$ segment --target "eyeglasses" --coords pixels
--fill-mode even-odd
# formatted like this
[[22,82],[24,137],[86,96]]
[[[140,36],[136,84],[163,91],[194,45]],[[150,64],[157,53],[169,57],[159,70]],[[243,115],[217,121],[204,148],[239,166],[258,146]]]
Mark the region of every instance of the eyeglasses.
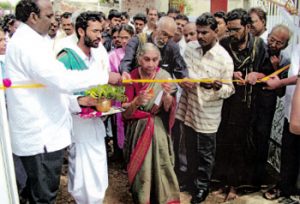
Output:
[[228,29],[228,33],[235,33],[239,32],[242,28],[228,28],[227,31]]
[[279,46],[283,46],[286,44],[284,42],[280,41],[277,40],[272,37],[268,37],[268,44],[274,44],[275,42],[275,45],[279,47]]
[[158,32],[158,36],[159,35],[164,38],[167,39],[174,37],[170,35],[166,32],[162,30],[159,30]]

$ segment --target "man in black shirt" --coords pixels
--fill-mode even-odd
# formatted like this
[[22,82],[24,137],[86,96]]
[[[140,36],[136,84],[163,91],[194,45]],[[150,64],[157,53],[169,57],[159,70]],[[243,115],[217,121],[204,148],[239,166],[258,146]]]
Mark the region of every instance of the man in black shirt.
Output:
[[[276,108],[277,96],[284,96],[284,88],[279,89],[275,90],[267,90],[262,87],[257,93],[256,107],[257,111],[254,128],[255,143],[257,144],[255,175],[254,180],[254,184],[258,186],[264,184],[265,172],[265,167],[267,162],[269,145],[269,140],[271,132],[273,118]],[[287,47],[291,34],[291,32],[287,26],[283,25],[276,25],[272,30],[267,39],[268,58],[266,61],[265,67],[268,68],[270,74],[278,69],[290,64],[290,60],[280,52]],[[279,75],[280,78],[286,78],[288,70]]]
[[255,85],[258,79],[263,78],[269,71],[264,69],[264,65],[267,55],[266,47],[262,39],[253,36],[250,32],[250,27],[251,19],[246,11],[242,9],[235,9],[227,14],[227,28],[229,33],[228,37],[222,39],[220,43],[228,52],[232,57],[234,64],[234,73],[233,78],[242,81],[235,85],[235,94],[224,101],[222,113],[222,120],[217,137],[217,153],[216,170],[225,172],[223,174],[225,180],[225,184],[230,186],[229,192],[225,200],[230,200],[236,197],[235,187],[244,184],[252,184],[255,158],[256,153],[253,134],[255,115],[255,102],[257,94],[257,90],[262,87]]

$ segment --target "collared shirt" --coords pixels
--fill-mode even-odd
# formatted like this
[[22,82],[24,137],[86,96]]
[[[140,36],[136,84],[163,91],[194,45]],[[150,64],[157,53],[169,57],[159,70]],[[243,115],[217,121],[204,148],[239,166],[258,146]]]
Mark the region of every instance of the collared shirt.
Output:
[[72,93],[76,91],[80,91],[99,84],[107,83],[109,77],[99,69],[92,68],[85,71],[76,71],[66,70],[63,64],[53,58],[50,53],[52,52],[48,41],[26,24],[21,24],[12,38],[8,45],[6,55],[6,62],[7,74],[13,83],[35,83],[44,84],[46,88],[37,88],[11,89],[7,90],[7,100],[13,153],[20,156],[28,156],[46,152],[52,152],[62,149],[70,144],[71,116],[69,109],[69,103],[63,93]]
[[56,57],[63,48],[67,47],[72,44],[76,44],[78,41],[78,37],[77,39],[76,33],[73,33],[72,35],[64,37],[65,38],[59,38],[55,44],[53,48],[53,49],[55,56]]
[[144,27],[142,32],[146,33],[148,35],[152,34],[153,30],[148,27],[148,25],[147,23]]
[[[223,103],[223,99],[227,98],[234,93],[234,87],[232,83],[224,84],[220,90],[216,91],[212,89],[206,89],[197,84],[196,88],[189,90],[184,90],[180,99],[176,116],[176,118],[184,122],[184,124],[192,128],[197,132],[206,133],[216,133],[221,120],[221,112]],[[191,42],[187,44],[184,58],[186,61],[188,69],[189,77],[193,79],[201,79],[203,78],[231,80],[233,73],[233,63],[231,57],[224,48],[217,43],[208,51],[203,56],[199,43]]]
[[181,56],[184,56],[185,49],[187,44],[185,40],[184,36],[182,36],[181,40],[177,43],[179,47]]
[[269,31],[265,30],[264,33],[263,33],[259,36],[262,40],[263,38],[264,43],[267,44],[268,32]]

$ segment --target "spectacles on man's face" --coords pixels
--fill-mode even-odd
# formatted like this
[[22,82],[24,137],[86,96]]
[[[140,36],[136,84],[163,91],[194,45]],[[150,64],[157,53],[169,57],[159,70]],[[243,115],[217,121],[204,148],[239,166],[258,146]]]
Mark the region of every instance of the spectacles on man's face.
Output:
[[160,38],[167,39],[171,38],[173,37],[166,32],[167,31],[160,30],[158,31],[158,35]]
[[275,39],[271,36],[269,36],[268,39],[268,44],[274,44],[275,42],[275,46],[280,47],[285,45],[285,43],[281,41],[279,41]]

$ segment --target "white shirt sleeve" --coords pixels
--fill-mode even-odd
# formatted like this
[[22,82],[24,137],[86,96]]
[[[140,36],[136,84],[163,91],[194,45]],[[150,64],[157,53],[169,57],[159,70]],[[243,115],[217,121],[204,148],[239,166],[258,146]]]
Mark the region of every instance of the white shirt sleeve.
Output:
[[55,59],[49,57],[50,49],[47,49],[45,46],[44,48],[32,50],[32,53],[26,53],[27,56],[22,56],[22,61],[25,69],[30,76],[30,78],[47,86],[53,88],[61,90],[59,91],[70,93],[83,90],[99,84],[106,84],[108,81],[108,74],[98,67],[91,67],[90,69],[82,71],[67,70],[62,63]]
[[77,95],[66,95],[66,97],[68,101],[69,109],[71,113],[77,113],[81,112],[81,108],[78,102],[77,98],[81,96]]

